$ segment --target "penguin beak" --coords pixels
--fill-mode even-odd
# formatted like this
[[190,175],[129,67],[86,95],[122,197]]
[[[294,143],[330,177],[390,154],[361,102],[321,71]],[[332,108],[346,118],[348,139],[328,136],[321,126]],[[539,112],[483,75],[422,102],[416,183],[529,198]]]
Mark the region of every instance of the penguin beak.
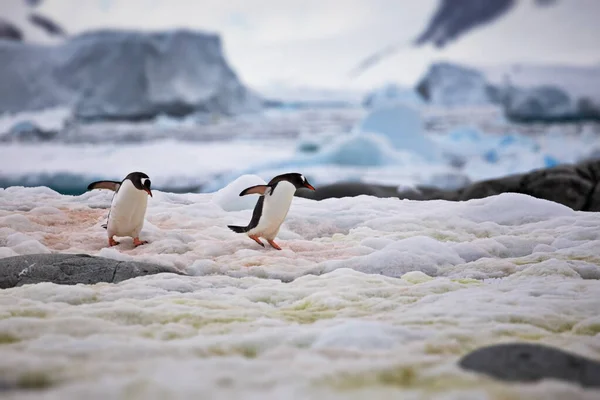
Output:
[[312,185],[307,182],[306,184],[305,182],[305,187],[309,189],[314,191],[316,190]]
[[150,197],[153,197],[151,190],[148,188],[144,188],[144,189],[148,194]]

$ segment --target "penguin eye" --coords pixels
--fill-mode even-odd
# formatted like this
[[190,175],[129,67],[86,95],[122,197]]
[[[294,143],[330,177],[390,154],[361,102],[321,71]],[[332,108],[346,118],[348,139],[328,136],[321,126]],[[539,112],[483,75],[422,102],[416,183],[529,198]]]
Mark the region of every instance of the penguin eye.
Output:
[[149,188],[151,186],[151,182],[148,178],[145,183],[145,185]]

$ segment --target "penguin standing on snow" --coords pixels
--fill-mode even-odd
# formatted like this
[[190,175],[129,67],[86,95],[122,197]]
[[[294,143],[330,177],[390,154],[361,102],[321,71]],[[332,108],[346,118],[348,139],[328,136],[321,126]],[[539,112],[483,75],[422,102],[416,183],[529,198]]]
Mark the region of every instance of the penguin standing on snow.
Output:
[[99,181],[91,183],[86,190],[101,189],[107,189],[115,191],[112,201],[107,224],[102,226],[107,229],[109,246],[114,246],[120,244],[114,240],[113,236],[123,237],[128,236],[133,238],[133,242],[135,247],[148,243],[139,239],[139,235],[143,227],[145,214],[146,213],[148,196],[152,196],[150,179],[145,173],[139,172],[132,172],[126,176],[122,182],[110,181]]
[[312,190],[316,190],[313,186],[309,184],[305,177],[298,173],[287,173],[275,177],[266,185],[258,185],[247,188],[238,195],[259,194],[260,196],[254,209],[251,221],[246,227],[229,225],[228,226],[231,230],[237,233],[245,233],[260,245],[265,246],[259,238],[265,238],[272,247],[278,250],[282,249],[273,241],[279,231],[280,227],[287,215],[296,189],[304,187]]

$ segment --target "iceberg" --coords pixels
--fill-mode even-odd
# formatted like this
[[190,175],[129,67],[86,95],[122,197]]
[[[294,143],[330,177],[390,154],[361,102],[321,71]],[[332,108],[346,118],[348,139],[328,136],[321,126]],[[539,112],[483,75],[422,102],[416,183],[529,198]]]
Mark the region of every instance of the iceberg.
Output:
[[418,110],[415,108],[405,104],[397,104],[393,106],[383,107],[372,110],[363,120],[359,125],[358,131],[376,133],[382,135],[390,142],[395,149],[402,150],[416,154],[428,160],[436,160],[438,157],[435,146],[425,135],[422,119]]
[[455,64],[444,62],[433,64],[423,78],[417,84],[416,91],[431,104],[442,106],[480,106],[494,104],[498,102],[498,97],[496,89],[488,83],[484,75],[475,69]]
[[12,113],[65,106],[72,107],[76,118],[84,121],[107,120],[148,120],[160,115],[183,116],[197,112],[231,115],[258,110],[263,106],[258,96],[244,86],[224,58],[220,36],[213,34],[183,30],[149,33],[130,31],[102,30],[82,34],[56,45],[46,46],[4,41],[0,42],[0,59],[11,61],[0,64],[0,87],[5,88],[0,93],[0,112]]

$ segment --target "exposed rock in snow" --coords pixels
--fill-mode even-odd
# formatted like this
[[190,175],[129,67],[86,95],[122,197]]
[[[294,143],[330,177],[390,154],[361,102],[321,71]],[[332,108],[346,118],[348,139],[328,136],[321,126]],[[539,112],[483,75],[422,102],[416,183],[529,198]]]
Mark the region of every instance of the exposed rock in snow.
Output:
[[160,273],[171,273],[182,274],[178,270],[166,266],[130,261],[123,262],[103,257],[95,257],[84,254],[32,254],[28,255],[0,258],[0,290],[12,287],[45,282],[70,285],[80,284],[94,284],[100,282],[116,283],[136,277]]
[[545,379],[555,379],[573,383],[586,387],[600,387],[600,362],[552,347],[538,344],[524,343],[507,343],[484,347],[476,350],[464,356],[460,361],[460,366],[465,369],[485,374],[501,380],[515,382],[535,382]]
[[232,114],[260,109],[260,100],[242,85],[223,57],[220,38],[216,35],[182,30],[169,32],[149,33],[104,30],[79,35],[59,45],[48,47],[17,43],[0,43],[0,59],[12,61],[7,63],[0,63],[0,86],[7,89],[0,92],[0,112],[16,112],[60,106],[75,106],[75,117],[86,120],[139,120],[152,118],[160,114],[182,116],[196,111],[223,114]]
[[443,106],[474,106],[494,104],[498,101],[495,90],[486,80],[485,76],[480,72],[471,68],[455,64],[444,62],[440,62],[432,65],[424,76],[417,85],[416,90],[419,94],[431,104]]

